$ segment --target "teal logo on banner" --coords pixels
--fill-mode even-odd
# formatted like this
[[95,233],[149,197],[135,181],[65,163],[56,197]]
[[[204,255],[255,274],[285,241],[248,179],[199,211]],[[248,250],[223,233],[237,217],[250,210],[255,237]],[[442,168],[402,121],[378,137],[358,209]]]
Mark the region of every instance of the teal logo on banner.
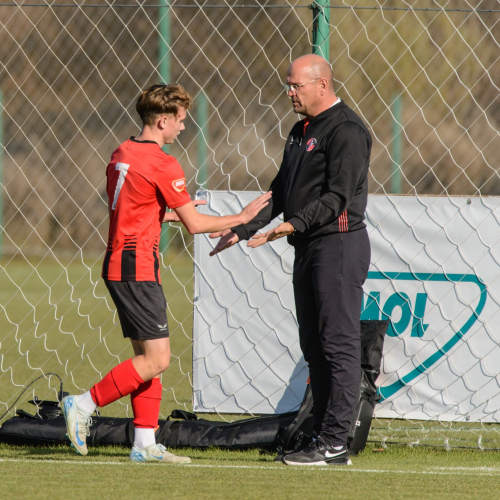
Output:
[[[410,372],[388,386],[379,387],[378,391],[381,397],[381,401],[388,399],[431,367],[448,353],[467,333],[478,319],[485,306],[487,294],[486,287],[476,275],[462,274],[450,274],[406,273],[390,272],[385,273],[369,271],[367,280],[386,280],[432,282],[467,283],[473,283],[479,287],[479,301],[474,311],[461,328],[453,334],[451,338],[440,348]],[[363,302],[361,320],[390,319],[393,312],[398,306],[402,311],[398,322],[391,322],[387,332],[388,336],[399,336],[411,325],[411,337],[423,337],[429,325],[424,320],[427,297],[427,293],[417,293],[413,307],[408,295],[402,292],[396,292],[387,299],[382,307],[380,303],[380,292],[369,292]]]

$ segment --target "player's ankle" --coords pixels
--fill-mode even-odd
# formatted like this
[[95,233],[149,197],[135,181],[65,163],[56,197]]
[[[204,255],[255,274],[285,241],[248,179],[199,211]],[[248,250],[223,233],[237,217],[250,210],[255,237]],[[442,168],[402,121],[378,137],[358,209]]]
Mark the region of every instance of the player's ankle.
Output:
[[154,428],[145,428],[135,427],[134,430],[135,430],[133,446],[140,449],[148,447],[156,444]]
[[78,408],[82,411],[90,415],[93,414],[97,407],[97,406],[92,397],[90,391],[88,391],[82,395],[78,397],[76,403]]

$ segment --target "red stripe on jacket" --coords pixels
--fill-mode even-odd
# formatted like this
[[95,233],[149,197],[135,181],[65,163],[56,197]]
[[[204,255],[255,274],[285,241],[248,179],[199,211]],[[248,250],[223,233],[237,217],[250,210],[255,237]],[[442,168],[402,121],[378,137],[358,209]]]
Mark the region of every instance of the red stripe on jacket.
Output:
[[348,221],[347,210],[345,210],[339,217],[339,232],[348,232]]

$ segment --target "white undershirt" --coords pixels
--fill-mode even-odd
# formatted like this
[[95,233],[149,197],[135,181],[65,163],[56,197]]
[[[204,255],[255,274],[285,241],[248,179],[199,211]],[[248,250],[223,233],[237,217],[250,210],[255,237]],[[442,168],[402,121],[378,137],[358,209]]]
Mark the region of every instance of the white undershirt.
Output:
[[341,100],[342,99],[338,98],[337,99],[330,107],[330,108],[341,102]]

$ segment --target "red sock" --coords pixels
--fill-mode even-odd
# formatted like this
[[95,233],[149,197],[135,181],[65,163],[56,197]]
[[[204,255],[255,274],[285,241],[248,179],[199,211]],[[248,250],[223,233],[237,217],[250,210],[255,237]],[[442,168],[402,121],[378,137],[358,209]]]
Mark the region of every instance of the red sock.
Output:
[[131,393],[139,387],[144,382],[132,364],[132,359],[128,359],[114,368],[98,383],[93,386],[90,390],[91,395],[95,403],[100,407],[105,406]]
[[134,391],[131,394],[131,400],[134,416],[133,422],[135,427],[142,428],[155,428],[158,424],[158,420],[160,409],[160,405],[162,397],[162,386],[159,378],[154,378],[151,380],[144,383]]

